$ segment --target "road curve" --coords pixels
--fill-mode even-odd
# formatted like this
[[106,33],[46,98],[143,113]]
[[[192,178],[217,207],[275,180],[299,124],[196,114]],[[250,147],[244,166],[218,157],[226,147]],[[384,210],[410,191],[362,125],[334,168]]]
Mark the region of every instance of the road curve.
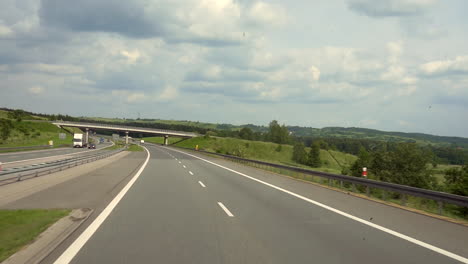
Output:
[[[199,156],[234,170],[230,170],[168,148],[150,146],[151,159],[138,179],[110,214],[71,259],[71,263],[360,263],[459,263],[467,258],[468,228],[429,217],[358,198],[305,183],[220,160]],[[418,241],[425,242],[435,248],[427,248],[309,202],[241,175],[237,171],[256,179],[271,183],[292,193],[297,193],[358,217],[409,236]],[[438,249],[446,250],[441,253]]]

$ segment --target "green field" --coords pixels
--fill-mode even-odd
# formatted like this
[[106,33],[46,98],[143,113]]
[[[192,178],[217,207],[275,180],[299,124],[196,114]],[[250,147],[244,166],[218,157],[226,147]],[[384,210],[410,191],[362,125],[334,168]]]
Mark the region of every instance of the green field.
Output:
[[33,241],[37,236],[51,225],[61,218],[69,214],[70,210],[42,210],[39,209],[35,210],[0,210],[0,262],[6,259],[26,245]]
[[[13,121],[14,127],[9,137],[4,141],[0,141],[0,147],[15,147],[30,146],[47,145],[49,140],[53,140],[54,146],[56,146],[63,144],[71,144],[73,136],[63,129],[61,129],[56,126],[46,122],[35,122],[25,121],[19,122]],[[82,131],[76,128],[66,128],[70,131],[74,133],[82,133]],[[66,133],[66,139],[59,139],[59,133]]]
[[[233,155],[251,159],[286,165],[307,168],[311,168],[301,164],[299,164],[292,160],[292,153],[293,147],[290,145],[281,145],[280,149],[278,144],[267,142],[253,141],[231,138],[223,138],[211,137],[207,138],[203,137],[198,137],[190,139],[175,144],[175,146],[194,149],[197,144],[200,150],[204,150],[219,153]],[[322,166],[318,168],[313,168],[311,169],[333,173],[341,173],[342,166],[348,166],[354,162],[357,158],[356,156],[336,151],[331,151],[321,150],[320,154],[322,162]],[[307,147],[306,151],[310,151]]]

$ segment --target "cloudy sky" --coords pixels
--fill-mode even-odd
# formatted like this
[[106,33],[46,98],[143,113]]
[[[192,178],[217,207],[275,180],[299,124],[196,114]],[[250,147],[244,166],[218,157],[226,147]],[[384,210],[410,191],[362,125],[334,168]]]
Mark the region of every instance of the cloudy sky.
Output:
[[136,118],[140,112],[141,117],[241,124],[266,124],[274,118],[285,124],[317,127],[334,126],[354,126],[396,131],[406,131],[468,137],[468,0],[454,0],[240,0],[1,0],[0,19],[0,106],[46,113],[63,113],[75,115]]

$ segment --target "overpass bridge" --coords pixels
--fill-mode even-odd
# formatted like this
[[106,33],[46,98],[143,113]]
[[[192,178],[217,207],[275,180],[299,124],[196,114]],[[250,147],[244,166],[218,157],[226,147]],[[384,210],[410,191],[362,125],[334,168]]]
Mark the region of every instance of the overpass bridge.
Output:
[[128,133],[141,133],[162,136],[164,136],[164,144],[167,145],[169,136],[175,136],[185,138],[190,138],[198,136],[196,133],[158,129],[140,127],[136,127],[119,125],[115,125],[94,123],[77,122],[59,121],[54,121],[51,123],[62,128],[63,126],[70,127],[74,127],[82,129],[86,131],[86,138],[88,141],[89,133],[89,129],[95,129],[112,131],[125,132],[126,138],[126,142],[128,145]]

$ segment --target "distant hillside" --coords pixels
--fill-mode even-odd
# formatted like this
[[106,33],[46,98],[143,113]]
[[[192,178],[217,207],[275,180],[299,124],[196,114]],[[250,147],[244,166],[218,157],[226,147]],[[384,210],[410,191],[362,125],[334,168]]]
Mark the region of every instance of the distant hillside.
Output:
[[412,142],[425,145],[450,146],[468,148],[468,138],[439,136],[419,133],[389,132],[363,128],[349,127],[351,128],[337,127],[326,127],[321,129],[301,127],[293,126],[295,127],[288,127],[289,130],[293,132],[294,135],[302,137],[320,137],[324,138],[329,137],[347,138],[376,140],[390,142]]
[[[297,137],[329,138],[331,137],[357,139],[363,139],[390,142],[410,142],[417,143],[421,145],[432,145],[440,147],[460,147],[468,150],[468,138],[456,137],[439,136],[421,133],[390,132],[364,128],[351,127],[347,128],[343,127],[332,127],[318,128],[294,126],[287,126],[288,130]],[[201,122],[168,120],[154,119],[150,121],[149,119],[139,120],[128,120],[127,118],[126,122],[134,121],[144,123],[155,123],[172,125],[176,125],[196,127],[211,130],[219,130],[238,131],[244,127],[248,127],[255,132],[268,132],[268,127],[250,124],[242,125],[203,123]]]
[[[431,145],[439,147],[458,147],[468,149],[468,138],[439,136],[419,133],[390,132],[364,128],[351,127],[347,128],[343,127],[332,127],[318,128],[294,126],[286,126],[292,135],[297,137],[320,138],[342,138],[371,140],[389,142],[413,142],[422,145]],[[240,125],[207,123],[197,121],[152,119],[132,119],[112,118],[90,117],[73,117],[58,115],[45,115],[26,112],[30,118],[23,119],[52,119],[56,118],[73,121],[82,121],[103,122],[124,123],[134,125],[140,125],[150,127],[188,131],[193,131],[204,134],[207,130],[222,131],[238,131],[244,127],[248,127],[255,132],[268,132],[268,127],[251,124]],[[6,111],[0,111],[0,118],[6,115]],[[2,110],[11,110],[3,108]]]

